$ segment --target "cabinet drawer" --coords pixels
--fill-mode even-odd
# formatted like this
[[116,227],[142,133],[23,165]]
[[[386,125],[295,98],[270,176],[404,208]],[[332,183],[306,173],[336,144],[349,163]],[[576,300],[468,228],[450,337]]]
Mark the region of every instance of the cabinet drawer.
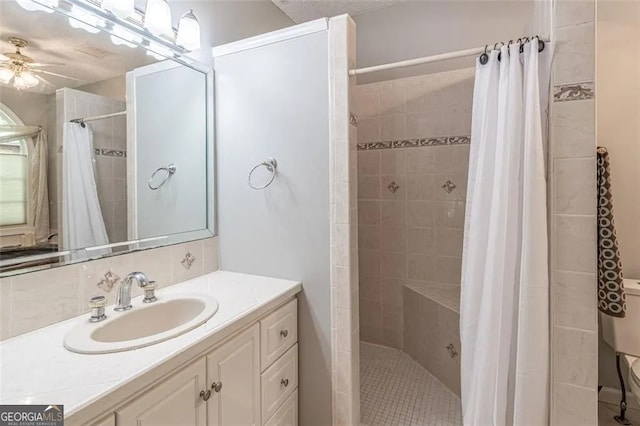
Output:
[[298,394],[297,389],[274,414],[265,424],[265,426],[298,426]]
[[262,419],[269,419],[289,396],[291,396],[298,386],[298,345],[296,344],[261,375],[262,415]]
[[297,299],[294,299],[279,309],[260,321],[261,337],[261,368],[262,372],[291,347],[297,340]]

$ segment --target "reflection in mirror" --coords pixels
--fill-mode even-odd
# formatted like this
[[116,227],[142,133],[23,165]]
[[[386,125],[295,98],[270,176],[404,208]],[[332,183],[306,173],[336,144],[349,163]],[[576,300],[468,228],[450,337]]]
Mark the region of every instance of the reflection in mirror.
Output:
[[[211,134],[210,77],[200,65],[168,51],[171,61],[160,55],[157,41],[152,52],[140,44],[152,44],[141,35],[134,37],[129,33],[126,40],[118,37],[119,26],[102,31],[94,26],[106,26],[107,19],[82,10],[83,22],[69,17],[74,7],[72,3],[55,12],[39,5],[39,10],[26,10],[22,1],[1,1],[0,6],[0,194],[0,273],[12,273],[69,262],[211,236],[213,231],[211,187],[212,183]],[[149,33],[149,40],[159,40]]]

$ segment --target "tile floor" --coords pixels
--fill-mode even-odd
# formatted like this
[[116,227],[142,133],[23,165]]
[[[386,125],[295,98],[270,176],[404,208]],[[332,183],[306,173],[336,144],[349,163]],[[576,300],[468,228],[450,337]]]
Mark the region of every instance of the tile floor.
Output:
[[[619,411],[618,406],[602,402],[599,402],[598,410],[598,414],[599,426],[621,426],[613,418],[613,416],[618,415]],[[626,413],[626,417],[631,421],[632,425],[640,426],[640,410],[628,409]]]
[[361,342],[360,348],[361,392],[361,416],[362,424],[368,426],[439,426],[462,425],[462,418],[460,400],[437,379],[405,353],[396,349]]

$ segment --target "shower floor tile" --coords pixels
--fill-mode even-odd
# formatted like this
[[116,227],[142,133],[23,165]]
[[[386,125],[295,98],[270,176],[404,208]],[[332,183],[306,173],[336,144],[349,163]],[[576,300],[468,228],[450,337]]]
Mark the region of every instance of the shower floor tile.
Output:
[[459,398],[449,390],[437,379],[405,353],[396,349],[360,342],[361,424],[368,426],[401,426],[462,425],[462,416]]

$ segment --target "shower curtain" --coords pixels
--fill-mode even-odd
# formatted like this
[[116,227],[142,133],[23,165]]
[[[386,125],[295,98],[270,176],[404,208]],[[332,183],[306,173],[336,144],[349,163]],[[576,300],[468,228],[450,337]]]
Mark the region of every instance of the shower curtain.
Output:
[[109,243],[97,192],[94,161],[93,135],[88,125],[84,128],[75,123],[64,123],[63,132],[63,167],[62,171],[63,189],[63,210],[62,218],[63,222],[62,237],[63,250],[70,250],[103,245]]
[[489,61],[483,65],[478,60],[476,68],[462,273],[461,316],[462,405],[464,425],[548,425],[549,347],[547,205],[541,105],[546,105],[546,97],[551,57],[553,48],[549,45],[540,55],[535,41],[524,45],[523,54],[519,53],[519,43],[489,53]]
[[29,181],[30,185],[29,192],[31,196],[29,207],[30,224],[33,228],[33,243],[47,242],[50,230],[49,225],[49,204],[47,178],[47,135],[45,130],[40,126],[12,126],[0,125],[0,142],[5,142],[23,139],[29,143]]

